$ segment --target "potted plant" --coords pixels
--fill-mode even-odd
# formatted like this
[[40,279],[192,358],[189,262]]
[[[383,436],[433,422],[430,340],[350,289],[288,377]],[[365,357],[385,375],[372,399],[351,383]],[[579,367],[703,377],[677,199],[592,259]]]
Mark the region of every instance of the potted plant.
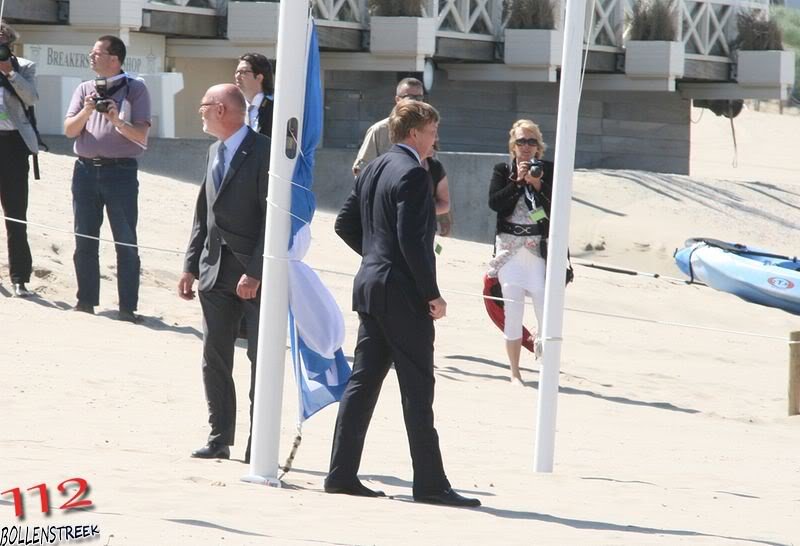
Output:
[[232,41],[242,43],[277,44],[277,39],[280,2],[265,0],[261,1],[243,0],[241,1],[232,1],[228,2],[227,25],[227,38]]
[[541,68],[547,71],[548,81],[556,81],[556,69],[561,63],[563,40],[563,33],[557,29],[556,7],[553,0],[506,0],[504,7],[506,22],[504,34],[504,60],[507,65],[523,67]]
[[437,18],[423,16],[423,0],[369,0],[370,26],[370,51],[375,54],[382,55],[397,55],[430,56],[435,53],[436,45]]
[[795,65],[794,52],[783,50],[782,33],[776,21],[754,11],[740,12],[737,16],[737,37],[733,44],[736,54],[737,74],[736,79],[740,85],[752,87],[774,87],[777,83],[782,89],[794,84],[794,71]]
[[625,72],[628,77],[639,79],[666,79],[670,90],[674,90],[674,79],[683,76],[685,58],[683,42],[676,41],[677,34],[674,14],[669,4],[669,0],[637,0],[633,5],[625,45]]

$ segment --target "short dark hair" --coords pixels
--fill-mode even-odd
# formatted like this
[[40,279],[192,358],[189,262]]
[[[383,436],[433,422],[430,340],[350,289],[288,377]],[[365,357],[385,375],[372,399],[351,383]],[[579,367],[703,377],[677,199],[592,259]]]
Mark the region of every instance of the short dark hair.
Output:
[[239,61],[247,62],[250,66],[253,72],[254,76],[261,75],[263,76],[262,85],[262,93],[269,94],[274,91],[274,79],[272,66],[268,58],[261,54],[257,53],[246,53],[239,57]]
[[120,64],[124,64],[126,56],[126,47],[123,41],[118,37],[111,35],[105,35],[98,38],[97,41],[107,42],[108,54],[115,56],[120,60]]
[[389,126],[390,140],[394,143],[399,143],[406,139],[410,133],[412,129],[420,129],[432,123],[439,122],[440,116],[437,110],[432,106],[426,103],[409,99],[405,99],[396,104],[389,117]]
[[424,86],[422,82],[418,79],[413,77],[406,77],[399,81],[396,87],[396,96],[399,96],[399,94],[404,87],[417,87],[424,90]]
[[18,32],[4,21],[0,21],[0,32],[8,38],[8,43],[10,44],[16,42],[19,38]]

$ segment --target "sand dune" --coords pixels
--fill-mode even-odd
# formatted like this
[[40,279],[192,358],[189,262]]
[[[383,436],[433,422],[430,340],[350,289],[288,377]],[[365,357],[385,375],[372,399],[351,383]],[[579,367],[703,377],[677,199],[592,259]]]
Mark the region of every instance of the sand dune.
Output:
[[[26,493],[26,520],[15,520],[10,495],[0,497],[0,526],[96,524],[102,534],[97,544],[123,545],[366,544],[800,544],[799,420],[786,417],[787,344],[780,339],[690,328],[698,326],[784,338],[800,327],[800,318],[698,287],[577,267],[577,280],[567,291],[555,473],[532,472],[539,365],[527,354],[523,363],[527,389],[510,386],[501,337],[486,318],[480,298],[456,292],[478,293],[490,246],[446,239],[438,268],[450,315],[437,325],[437,421],[448,475],[456,488],[482,499],[481,510],[456,510],[414,504],[411,500],[411,471],[395,376],[389,374],[368,439],[361,475],[394,498],[375,501],[322,494],[336,407],[329,407],[306,423],[303,443],[282,490],[241,483],[247,467],[241,463],[247,431],[247,367],[243,349],[238,351],[239,434],[231,462],[198,461],[187,457],[207,436],[200,372],[200,305],[179,300],[175,294],[181,255],[189,231],[196,186],[145,173],[141,178],[139,243],[167,251],[143,250],[141,309],[146,321],[137,326],[117,321],[113,247],[101,246],[103,281],[99,317],[67,311],[75,299],[71,235],[48,228],[30,227],[37,277],[31,284],[40,297],[30,301],[9,298],[7,278],[1,286],[0,320],[4,326],[0,358],[3,380],[0,491],[48,483],[54,507],[64,502],[54,486],[75,475],[88,480],[94,510],[40,514],[36,493]],[[724,123],[707,112],[694,128],[692,177],[625,171],[579,171],[576,175],[570,246],[574,257],[675,276],[671,253],[689,237],[703,236],[761,245],[796,255],[800,241],[800,195],[792,146],[799,118],[746,111],[736,120],[740,166],[730,169]],[[32,182],[29,220],[68,231],[71,227],[70,158],[42,154],[43,181]],[[351,277],[358,260],[333,234],[331,214],[318,214],[313,227],[315,240],[307,262],[316,267],[344,310],[349,309]],[[294,433],[297,394],[288,368],[284,389],[282,451],[287,453]],[[348,356],[355,340],[356,317],[346,310]],[[599,312],[681,324],[686,327],[602,316]],[[7,260],[3,244],[0,267],[5,278]]]

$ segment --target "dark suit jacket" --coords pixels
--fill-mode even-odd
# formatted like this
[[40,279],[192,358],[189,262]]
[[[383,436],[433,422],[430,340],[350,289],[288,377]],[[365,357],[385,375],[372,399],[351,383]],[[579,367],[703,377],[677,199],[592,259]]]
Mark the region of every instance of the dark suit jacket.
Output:
[[210,146],[207,158],[207,169],[198,197],[191,236],[185,257],[184,271],[193,273],[199,280],[198,290],[205,291],[213,287],[219,272],[221,249],[223,241],[245,268],[245,274],[260,279],[262,271],[270,154],[269,139],[250,129],[235,154],[218,192],[213,188],[212,165],[219,146],[219,140]]
[[274,101],[264,96],[258,110],[258,125],[254,129],[261,134],[271,138],[273,119],[273,115]]
[[354,280],[353,310],[373,314],[384,314],[387,310],[387,293],[393,290],[401,294],[414,310],[423,314],[428,314],[428,302],[440,296],[437,284],[433,242],[436,224],[431,179],[429,174],[409,151],[395,145],[386,153],[368,164],[356,178],[354,190],[346,201],[335,222],[335,231],[349,246],[362,256],[361,266]]

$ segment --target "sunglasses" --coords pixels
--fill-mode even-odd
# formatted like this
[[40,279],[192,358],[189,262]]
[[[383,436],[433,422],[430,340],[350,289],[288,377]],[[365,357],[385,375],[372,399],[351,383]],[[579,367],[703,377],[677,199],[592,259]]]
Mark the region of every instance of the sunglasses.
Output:
[[424,101],[424,95],[405,94],[398,97],[401,99],[409,99],[417,101]]
[[532,147],[534,146],[538,146],[539,142],[537,139],[533,138],[519,138],[514,141],[517,146],[527,145]]

